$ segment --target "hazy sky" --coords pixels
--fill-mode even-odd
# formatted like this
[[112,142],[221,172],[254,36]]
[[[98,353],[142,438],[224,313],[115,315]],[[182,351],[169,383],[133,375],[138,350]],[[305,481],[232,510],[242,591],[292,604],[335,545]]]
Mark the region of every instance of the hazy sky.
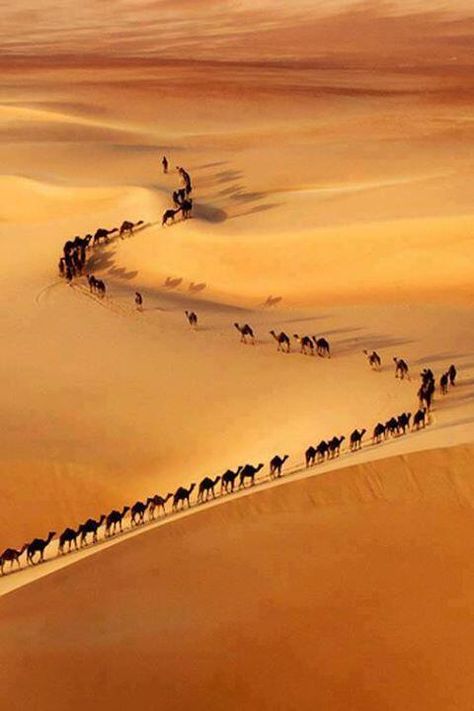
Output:
[[417,46],[430,50],[434,46],[432,40],[440,40],[443,54],[447,43],[454,45],[447,52],[466,54],[473,37],[474,0],[456,0],[455,4],[440,0],[400,0],[393,2],[342,0],[213,0],[21,0],[0,0],[0,56],[19,54],[47,56],[53,54],[112,56],[166,56],[230,58],[247,55],[251,57],[268,56],[273,52],[275,57],[310,56],[362,51],[367,42],[371,45],[378,42],[382,51],[399,48],[400,54]]

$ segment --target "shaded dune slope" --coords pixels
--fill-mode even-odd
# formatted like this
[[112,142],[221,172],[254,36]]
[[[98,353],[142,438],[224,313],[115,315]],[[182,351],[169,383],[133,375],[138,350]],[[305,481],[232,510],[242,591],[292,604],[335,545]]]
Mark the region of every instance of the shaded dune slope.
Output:
[[[0,602],[0,683],[13,708],[83,709],[115,708],[118,702],[147,709],[294,709],[458,709],[472,709],[473,685],[468,652],[474,641],[470,602],[474,593],[471,542],[474,531],[472,461],[473,445],[411,454],[340,470],[329,475],[289,483],[211,509],[135,538],[3,598]],[[28,685],[20,684],[28,668]]]

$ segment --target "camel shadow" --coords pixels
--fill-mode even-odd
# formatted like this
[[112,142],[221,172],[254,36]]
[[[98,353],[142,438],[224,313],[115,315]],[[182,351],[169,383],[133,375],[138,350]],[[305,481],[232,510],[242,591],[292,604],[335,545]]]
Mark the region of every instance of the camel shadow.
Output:
[[430,363],[432,364],[441,362],[446,360],[448,368],[450,363],[456,360],[464,357],[463,354],[450,352],[446,352],[442,353],[438,353],[424,356],[412,361],[412,365],[420,365]]
[[197,293],[202,291],[207,287],[207,283],[197,283],[191,282],[189,285],[188,290],[192,292]]
[[215,207],[211,205],[199,204],[199,203],[194,205],[193,211],[196,217],[211,223],[221,223],[228,219],[228,213],[224,210],[220,208]]
[[234,181],[232,180],[237,180],[243,177],[243,173],[241,171],[231,170],[224,170],[226,171],[221,171],[217,173],[213,176],[217,183],[224,183]]
[[281,303],[283,297],[280,296],[276,297],[269,295],[262,305],[264,307],[270,308],[277,305],[277,304]]
[[283,203],[266,203],[262,205],[257,205],[245,211],[233,215],[228,219],[237,219],[243,217],[248,216],[262,212],[268,211],[278,207]]
[[136,270],[132,271],[126,271],[126,269],[122,267],[111,267],[107,273],[113,277],[119,278],[125,280],[132,280],[140,273]]
[[183,280],[182,278],[175,278],[167,277],[163,283],[163,287],[170,289],[174,289],[179,287]]
[[362,336],[342,339],[334,342],[333,347],[334,354],[339,356],[344,355],[348,355],[356,352],[360,352],[365,348],[367,343],[370,343],[370,347],[376,350],[380,350],[385,348],[405,345],[412,342],[410,339],[405,339],[381,335],[368,334],[362,338]]
[[228,165],[228,161],[215,161],[217,162],[213,162],[196,166],[194,166],[193,170],[204,170],[210,168],[219,167],[224,165]]

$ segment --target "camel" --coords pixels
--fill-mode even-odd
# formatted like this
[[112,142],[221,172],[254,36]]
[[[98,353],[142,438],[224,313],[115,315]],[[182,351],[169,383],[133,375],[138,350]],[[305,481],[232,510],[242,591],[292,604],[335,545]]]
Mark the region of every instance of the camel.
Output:
[[330,346],[327,340],[323,337],[319,338],[313,335],[313,340],[316,347],[316,351],[319,357],[326,357],[330,358]]
[[275,476],[279,478],[281,477],[283,465],[290,455],[285,455],[282,457],[275,455],[270,462],[270,478],[274,478]]
[[425,428],[427,421],[427,408],[420,408],[415,414],[413,418],[413,423],[412,430],[417,430],[421,428],[419,427]]
[[371,354],[366,350],[362,351],[367,357],[370,367],[374,370],[380,370],[381,368],[381,358],[377,352],[373,350]]
[[420,374],[421,380],[422,380],[422,384],[426,386],[427,385],[431,382],[434,382],[434,375],[433,371],[429,368],[424,368]]
[[166,515],[165,505],[168,500],[173,497],[173,493],[168,493],[165,498],[157,494],[146,500],[149,504],[149,517],[154,518],[155,509],[161,509],[164,515]]
[[97,544],[98,536],[98,531],[101,526],[104,522],[106,518],[105,514],[102,514],[98,521],[90,518],[83,524],[79,528],[78,533],[80,532],[81,537],[80,542],[81,548],[83,545],[87,545],[87,536],[90,532],[92,535],[92,542]]
[[125,220],[122,224],[119,230],[119,236],[123,239],[125,234],[132,236],[135,228],[144,224],[144,220],[140,220],[134,223],[130,221]]
[[97,280],[95,276],[93,275],[87,275],[87,280],[90,290],[91,294],[92,293],[96,290],[96,284]]
[[183,216],[183,219],[187,219],[191,217],[192,210],[193,206],[193,202],[192,199],[185,199],[182,203],[181,208]]
[[227,470],[222,476],[221,481],[221,494],[224,489],[226,493],[229,493],[229,488],[232,493],[234,490],[234,484],[242,469],[242,466],[239,466],[235,472],[231,470]]
[[192,311],[190,312],[186,310],[185,314],[190,326],[193,328],[197,328],[198,318],[196,314],[196,313]]
[[4,573],[4,566],[6,562],[10,562],[10,570],[15,562],[20,569],[20,560],[19,560],[21,556],[27,548],[29,544],[25,544],[19,550],[10,548],[4,550],[0,557],[0,574],[3,575]]
[[365,433],[366,433],[366,429],[359,430],[355,429],[351,434],[350,439],[350,450],[355,451],[361,448],[362,444],[362,439]]
[[328,442],[330,453],[329,457],[333,458],[340,455],[340,449],[342,444],[345,439],[344,435],[339,437],[335,436]]
[[93,245],[100,244],[100,240],[103,239],[106,241],[108,241],[109,236],[114,233],[119,231],[117,227],[110,230],[103,228],[98,228],[93,236]]
[[236,329],[240,332],[241,336],[241,342],[247,344],[247,337],[250,338],[252,344],[255,345],[255,335],[253,330],[250,325],[246,323],[241,327],[236,321],[234,325]]
[[191,507],[190,500],[190,496],[196,485],[195,483],[192,483],[189,489],[187,489],[184,487],[179,487],[176,491],[173,498],[173,510],[176,511],[178,510],[178,505],[181,501],[181,509],[183,509],[186,501],[189,509]]
[[277,342],[278,346],[276,351],[280,351],[290,353],[291,349],[290,339],[287,334],[282,331],[278,334],[273,330],[271,330],[270,333]]
[[377,444],[381,442],[383,437],[384,437],[386,431],[386,427],[383,423],[379,422],[374,428],[373,434],[372,438],[373,444]]
[[435,388],[434,380],[431,380],[425,384],[421,386],[417,393],[419,400],[419,405],[421,409],[424,405],[428,411],[431,409]]
[[398,433],[398,422],[397,418],[393,417],[391,417],[385,424],[385,438],[387,439],[389,435],[393,437],[397,435]]
[[397,421],[398,423],[398,429],[399,433],[404,434],[406,434],[406,432],[410,425],[411,416],[410,412],[400,414]]
[[294,338],[300,345],[300,352],[305,355],[314,355],[314,346],[313,342],[311,338],[307,336],[301,337],[297,334],[294,334]]
[[106,287],[105,283],[101,280],[100,279],[96,279],[96,283],[95,284],[97,293],[103,298],[105,296],[106,292]]
[[327,442],[323,440],[318,444],[318,445],[316,449],[317,455],[317,462],[319,463],[324,461],[326,457],[329,453],[329,446]]
[[131,525],[134,526],[144,524],[144,518],[145,514],[150,502],[149,497],[146,502],[138,501],[131,507]]
[[264,464],[260,462],[256,467],[252,465],[248,464],[244,466],[240,472],[239,484],[239,488],[244,487],[245,489],[245,480],[249,477],[251,481],[251,485],[255,485],[255,475],[263,468]]
[[124,506],[121,512],[117,510],[114,510],[107,515],[106,520],[106,528],[105,533],[106,537],[110,537],[111,535],[115,534],[117,525],[119,526],[120,533],[123,531],[122,524],[123,519],[126,514],[131,508],[128,506]]
[[448,391],[449,376],[449,372],[446,372],[441,376],[440,381],[440,390],[442,394],[442,395],[446,395]]
[[68,552],[71,551],[72,543],[77,551],[77,536],[79,535],[80,529],[77,531],[71,528],[66,528],[61,534],[59,538],[59,543],[58,550],[61,555],[65,553],[64,549],[67,542],[68,546]]
[[50,531],[46,539],[42,539],[36,538],[28,544],[27,549],[27,560],[28,564],[34,564],[34,557],[38,552],[40,557],[38,562],[42,562],[44,559],[44,553],[46,548],[50,543],[53,538],[57,533],[54,531]]
[[[210,494],[212,494],[212,497],[215,498],[215,488],[216,484],[220,481],[221,477],[217,476],[214,480],[209,477],[206,477],[200,482],[197,499],[198,503],[201,503],[208,500]],[[203,498],[205,495],[205,499]]]
[[397,357],[392,357],[395,364],[395,377],[402,380],[406,378],[406,379],[410,380],[409,371],[408,365],[405,360]]
[[163,213],[162,220],[162,226],[163,226],[167,225],[170,221],[174,223],[175,219],[175,216],[180,212],[182,208],[180,207],[176,209],[168,209]]
[[308,467],[314,465],[317,453],[317,449],[315,447],[311,446],[306,450],[305,455],[305,459],[306,467]]
[[455,386],[455,381],[457,376],[457,372],[456,368],[452,363],[447,371],[448,373],[450,384],[451,386]]

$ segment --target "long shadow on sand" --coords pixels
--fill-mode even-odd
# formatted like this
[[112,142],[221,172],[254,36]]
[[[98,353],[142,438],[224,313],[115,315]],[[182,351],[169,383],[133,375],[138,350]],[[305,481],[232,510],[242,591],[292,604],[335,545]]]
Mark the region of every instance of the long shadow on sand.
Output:
[[138,270],[128,271],[123,267],[119,267],[116,263],[114,259],[116,252],[109,247],[96,247],[86,263],[85,268],[85,273],[104,272],[114,278],[125,280],[132,280],[139,274]]

